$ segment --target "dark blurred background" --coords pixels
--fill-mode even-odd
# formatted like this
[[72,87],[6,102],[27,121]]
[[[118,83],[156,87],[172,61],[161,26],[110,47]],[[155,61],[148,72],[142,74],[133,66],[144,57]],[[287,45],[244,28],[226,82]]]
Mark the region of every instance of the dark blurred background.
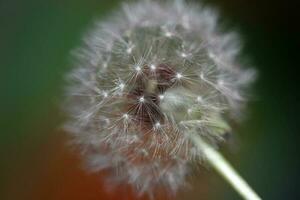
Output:
[[[70,51],[80,45],[82,35],[95,19],[103,17],[119,5],[120,1],[87,0],[0,0],[0,143],[0,200],[61,200],[70,199],[89,200],[134,199],[132,195],[123,188],[110,192],[106,190],[100,176],[93,176],[82,171],[77,157],[70,152],[66,144],[66,134],[60,129],[63,119],[59,106],[62,98],[63,77],[70,67]],[[248,118],[238,129],[232,145],[224,146],[222,152],[249,183],[265,199],[300,199],[299,150],[300,103],[299,86],[299,34],[297,30],[300,25],[297,15],[300,7],[289,1],[255,0],[205,0],[204,4],[213,5],[220,10],[224,27],[239,31],[245,42],[244,54],[259,71],[259,78],[254,87],[255,101],[251,102],[248,111]],[[193,188],[179,194],[177,199],[241,199],[223,179],[213,172],[204,169],[193,183]]]

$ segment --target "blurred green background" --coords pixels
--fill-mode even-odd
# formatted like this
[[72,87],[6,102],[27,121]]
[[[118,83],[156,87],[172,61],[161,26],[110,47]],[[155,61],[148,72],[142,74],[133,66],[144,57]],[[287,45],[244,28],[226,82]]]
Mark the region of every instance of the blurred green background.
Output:
[[[43,178],[45,169],[60,159],[54,160],[52,154],[56,154],[57,144],[64,140],[63,132],[59,130],[63,120],[59,107],[61,101],[64,75],[71,66],[70,51],[80,44],[82,35],[96,18],[105,16],[121,2],[116,0],[105,1],[101,0],[0,0],[0,136],[0,200],[34,199],[31,193],[35,193]],[[225,155],[245,178],[264,199],[300,199],[299,190],[299,173],[300,165],[298,161],[300,96],[299,82],[299,55],[297,25],[299,29],[299,22],[296,17],[297,7],[288,2],[249,0],[206,0],[205,3],[216,6],[221,12],[222,20],[225,26],[239,31],[244,39],[245,43],[244,53],[259,72],[259,78],[255,85],[254,90],[256,98],[250,105],[247,120],[237,131],[233,144],[222,148]],[[197,188],[186,194],[181,195],[180,199],[241,199],[219,176],[212,172],[206,172],[209,177],[205,179],[208,196],[201,198],[201,188]],[[46,199],[57,199],[45,185],[44,191],[49,193]],[[76,199],[88,199],[84,193]],[[59,175],[64,176],[64,170]]]

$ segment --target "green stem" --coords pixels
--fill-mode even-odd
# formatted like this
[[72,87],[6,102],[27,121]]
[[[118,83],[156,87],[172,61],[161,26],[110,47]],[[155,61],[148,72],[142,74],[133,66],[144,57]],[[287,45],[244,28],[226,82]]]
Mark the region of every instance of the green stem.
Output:
[[210,165],[219,173],[223,176],[225,180],[227,180],[230,185],[245,199],[248,200],[261,200],[261,199],[255,192],[247,183],[234,169],[226,160],[222,155],[197,135],[195,134],[191,134],[190,136],[193,142],[198,148],[200,150],[204,153],[207,160]]

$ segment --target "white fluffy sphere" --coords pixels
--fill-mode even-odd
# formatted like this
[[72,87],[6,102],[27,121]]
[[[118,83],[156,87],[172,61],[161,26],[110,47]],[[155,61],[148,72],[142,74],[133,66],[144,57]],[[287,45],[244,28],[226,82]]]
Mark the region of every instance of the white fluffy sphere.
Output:
[[186,176],[190,173],[190,164],[203,159],[202,153],[198,151],[190,141],[187,135],[192,132],[196,133],[206,141],[214,145],[223,139],[224,133],[229,132],[228,117],[237,115],[245,101],[244,91],[253,77],[253,70],[246,70],[242,69],[236,58],[240,50],[238,37],[233,33],[221,33],[217,27],[217,17],[211,9],[203,8],[193,4],[188,5],[181,1],[168,1],[164,2],[150,1],[140,1],[135,3],[125,4],[105,21],[100,21],[87,35],[82,46],[76,53],[78,61],[73,71],[69,75],[70,82],[67,91],[68,99],[67,110],[71,118],[67,125],[68,130],[72,133],[74,140],[82,150],[83,156],[87,161],[90,171],[110,170],[111,175],[109,179],[117,183],[124,182],[132,184],[140,194],[147,193],[151,194],[156,188],[166,188],[175,193],[179,187],[185,183]]

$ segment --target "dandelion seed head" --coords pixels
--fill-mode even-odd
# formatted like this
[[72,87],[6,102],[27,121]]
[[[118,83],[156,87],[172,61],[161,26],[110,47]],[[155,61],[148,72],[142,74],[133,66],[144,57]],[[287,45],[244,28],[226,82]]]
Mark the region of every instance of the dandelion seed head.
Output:
[[132,185],[138,194],[147,194],[152,195],[158,189],[164,188],[174,194],[185,183],[186,178],[191,172],[191,163],[203,160],[203,153],[196,151],[187,134],[194,131],[204,140],[215,145],[224,139],[224,134],[230,131],[229,118],[235,119],[239,116],[247,100],[247,89],[255,74],[252,69],[244,69],[237,59],[240,50],[239,39],[235,33],[223,33],[218,29],[216,13],[211,9],[202,7],[192,4],[187,4],[182,1],[151,1],[143,0],[135,3],[127,3],[114,14],[96,24],[84,40],[84,45],[76,52],[77,64],[69,75],[70,82],[67,88],[68,102],[66,109],[69,114],[70,119],[66,126],[80,148],[89,170],[96,172],[107,169],[110,173],[109,178],[117,183],[127,183]]

